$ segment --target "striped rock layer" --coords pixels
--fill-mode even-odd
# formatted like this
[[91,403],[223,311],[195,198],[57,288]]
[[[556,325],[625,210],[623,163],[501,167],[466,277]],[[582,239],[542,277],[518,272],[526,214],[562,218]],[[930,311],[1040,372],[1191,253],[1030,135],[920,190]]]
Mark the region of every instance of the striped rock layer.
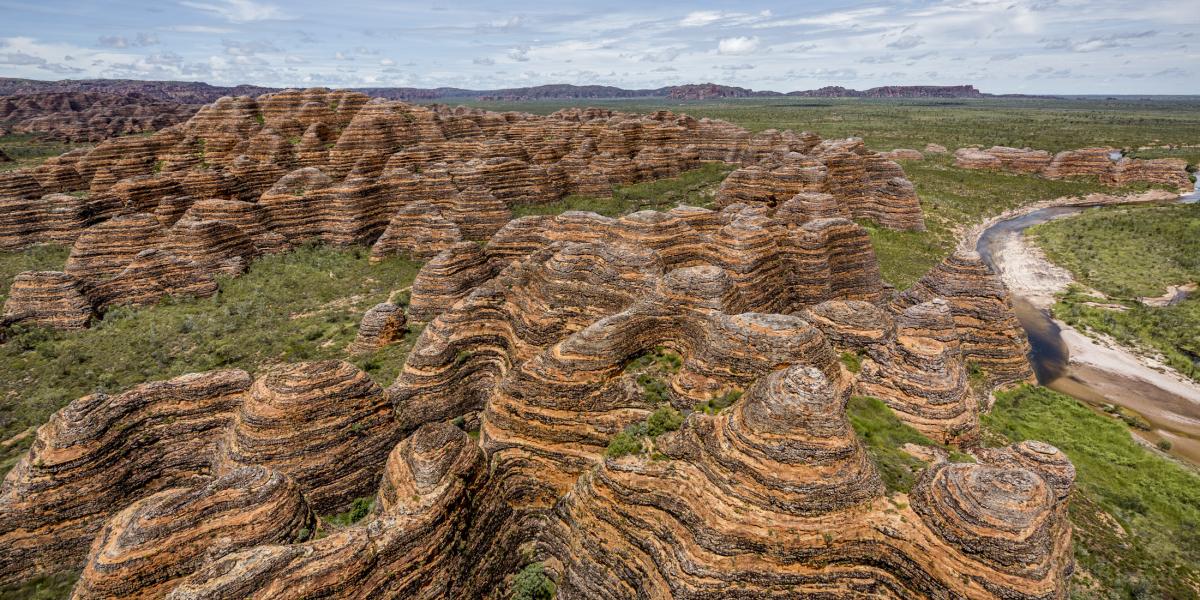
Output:
[[[202,373],[75,401],[52,418],[0,489],[0,541],[13,550],[0,556],[0,581],[13,581],[68,565],[85,566],[76,597],[265,598],[458,598],[503,593],[505,578],[531,560],[542,560],[564,598],[776,597],[799,594],[834,597],[1065,598],[1072,565],[1066,509],[1075,471],[1059,451],[1039,442],[977,452],[977,465],[934,462],[907,499],[890,498],[845,413],[850,394],[876,394],[907,422],[938,440],[968,446],[977,435],[978,405],[965,386],[967,351],[1012,317],[999,296],[954,287],[956,273],[974,273],[970,256],[932,273],[909,295],[889,300],[862,228],[845,218],[807,215],[832,209],[825,197],[802,195],[777,208],[736,203],[720,211],[684,207],[611,219],[587,212],[514,220],[482,246],[468,241],[444,251],[423,270],[431,316],[395,383],[384,391],[350,364],[330,361],[272,367],[255,381],[239,370]],[[647,441],[647,452],[614,459],[604,454],[611,438],[663,406],[690,413],[679,429]],[[665,347],[681,357],[659,397],[647,395],[627,365]],[[312,512],[329,514],[370,493],[376,505],[364,521],[312,539]],[[735,391],[745,394],[715,415],[689,409]],[[859,374],[841,366],[842,351],[863,356]],[[478,441],[449,423],[479,423]]]
[[[92,149],[69,152],[35,168],[0,174],[0,250],[42,243],[74,244],[65,272],[79,280],[81,289],[106,288],[108,295],[86,296],[96,314],[113,305],[153,303],[163,296],[214,293],[201,279],[242,272],[255,257],[314,240],[336,245],[372,244],[372,260],[399,254],[426,260],[464,240],[484,241],[506,224],[515,205],[553,203],[569,194],[611,195],[613,186],[675,176],[704,162],[721,161],[741,165],[764,164],[774,179],[755,183],[755,193],[786,201],[800,191],[828,192],[843,217],[874,219],[885,226],[903,229],[921,228],[921,216],[912,187],[898,165],[869,151],[857,140],[822,140],[812,133],[770,130],[753,135],[732,124],[662,111],[643,116],[600,109],[567,109],[548,116],[407,104],[368,97],[358,92],[313,89],[285,91],[258,97],[223,98],[204,107],[187,121],[144,136],[109,139]],[[109,285],[147,249],[167,253],[155,260],[162,270],[143,288],[126,276],[119,285]],[[40,311],[12,310],[13,318],[56,327],[61,320],[40,317]],[[20,305],[40,300],[36,296],[12,300]],[[804,155],[803,166],[795,166],[792,155]]]
[[1063,151],[1053,155],[1043,150],[1021,149],[995,146],[989,149],[971,148],[961,148],[954,153],[956,167],[968,169],[998,170],[1039,175],[1049,179],[1062,179],[1084,176],[1096,177],[1104,185],[1119,186],[1137,182],[1165,185],[1180,191],[1191,191],[1192,185],[1187,168],[1187,161],[1182,159],[1144,159],[1120,157],[1112,159],[1117,149],[1102,147]]

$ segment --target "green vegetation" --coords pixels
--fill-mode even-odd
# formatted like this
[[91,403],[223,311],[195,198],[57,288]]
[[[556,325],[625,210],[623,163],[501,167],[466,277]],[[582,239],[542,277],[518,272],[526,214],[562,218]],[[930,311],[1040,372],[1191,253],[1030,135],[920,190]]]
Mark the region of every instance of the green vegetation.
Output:
[[514,600],[551,600],[555,597],[556,585],[546,574],[543,563],[537,562],[528,565],[514,577],[511,585],[510,598]]
[[1172,285],[1200,282],[1200,205],[1117,207],[1089,210],[1076,216],[1039,225],[1028,230],[1035,242],[1044,249],[1050,260],[1070,270],[1077,281],[1104,294],[1102,299],[1075,285],[1061,296],[1053,309],[1055,316],[1079,329],[1110,336],[1122,343],[1161,354],[1169,365],[1180,372],[1195,379],[1200,379],[1200,298],[1194,294],[1174,305],[1161,307],[1146,306],[1137,298],[1161,296]]
[[898,288],[906,288],[953,250],[957,232],[964,227],[1008,210],[1036,202],[1064,196],[1078,196],[1096,192],[1121,193],[1147,189],[1144,185],[1115,188],[1104,186],[1094,179],[1055,181],[1034,176],[998,172],[976,171],[953,168],[951,157],[935,155],[924,161],[911,161],[904,163],[906,173],[916,186],[926,218],[927,232],[897,232],[863,222],[872,239],[884,278]]
[[886,150],[902,147],[922,149],[926,143],[938,143],[951,150],[971,144],[1026,147],[1056,151],[1091,146],[1136,147],[1146,145],[1193,145],[1200,137],[1200,112],[1196,98],[1106,99],[1077,99],[997,98],[980,99],[838,99],[790,97],[687,101],[665,99],[599,100],[568,100],[525,102],[475,102],[471,104],[494,110],[514,110],[546,114],[563,107],[586,104],[633,112],[648,112],[665,109],[700,117],[725,119],[757,132],[770,128],[814,131],[825,137],[862,136],[872,148]]
[[959,452],[948,446],[940,445],[898,419],[889,407],[880,400],[870,397],[852,397],[846,409],[852,426],[874,462],[889,493],[910,491],[916,480],[916,475],[927,466],[926,462],[904,451],[904,444],[939,447],[949,452],[949,459],[954,462],[974,462],[973,457]]
[[[345,348],[356,334],[359,320],[368,308],[387,299],[390,291],[410,286],[419,264],[397,258],[370,265],[366,248],[335,249],[318,246],[303,246],[293,251],[256,260],[245,275],[220,280],[220,293],[210,298],[170,298],[150,307],[113,309],[89,331],[59,332],[38,328],[14,327],[7,342],[0,346],[0,440],[44,422],[50,414],[76,398],[97,391],[117,392],[139,383],[220,368],[241,368],[253,373],[272,363],[346,357]],[[351,360],[385,386],[395,377],[419,331],[413,331],[403,342]],[[33,264],[53,268],[62,255],[53,249],[34,249],[0,259],[5,271]],[[0,474],[7,471],[32,440],[27,438],[0,453]]]
[[89,148],[93,144],[63,142],[44,139],[40,136],[32,134],[11,134],[0,136],[0,151],[11,158],[14,162],[0,162],[0,172],[9,171],[39,165],[47,159],[77,148]]
[[6,300],[14,278],[18,274],[25,271],[50,270],[61,270],[65,264],[70,249],[62,246],[40,245],[18,251],[8,252],[0,252],[0,306]]
[[1027,230],[1050,260],[1071,271],[1078,281],[1111,297],[1130,299],[1139,296],[1158,296],[1164,293],[1168,285],[1200,282],[1200,204],[1110,207],[1088,210],[1078,215],[1038,225]]
[[349,509],[344,512],[333,515],[321,517],[323,521],[332,525],[342,527],[351,525],[360,521],[368,515],[373,509],[375,505],[375,500],[373,496],[356,498],[352,503]]
[[669,349],[659,346],[637,356],[626,365],[624,372],[627,376],[633,376],[641,390],[643,399],[647,404],[657,407],[644,421],[632,424],[612,438],[605,452],[606,456],[617,457],[642,453],[647,449],[646,440],[655,438],[664,433],[678,430],[685,417],[670,405],[667,379],[682,367],[682,357]]
[[842,352],[839,356],[840,360],[849,371],[856,374],[860,372],[861,368],[861,357],[859,354],[852,352]]
[[684,172],[679,177],[657,180],[624,186],[615,186],[612,198],[601,198],[572,195],[552,203],[537,205],[522,205],[514,207],[514,217],[533,215],[558,214],[568,211],[590,211],[607,216],[614,217],[642,210],[668,210],[678,205],[707,206],[711,203],[720,184],[728,173],[733,170],[733,166],[717,163],[707,163],[698,168]]
[[982,419],[985,426],[1013,441],[1032,439],[1051,443],[1067,454],[1077,468],[1077,488],[1071,499],[1070,514],[1074,527],[1074,544],[1077,569],[1072,591],[1074,598],[1194,598],[1200,588],[1200,475],[1137,444],[1124,425],[1093,412],[1078,401],[1042,387],[1026,386],[997,394],[994,410]]
[[729,407],[743,396],[744,391],[735,389],[715,398],[710,399],[697,405],[694,410],[708,414],[717,414],[722,410]]
[[7,585],[0,588],[0,600],[55,600],[69,598],[72,590],[80,574],[71,570],[51,574],[38,576],[20,583]]

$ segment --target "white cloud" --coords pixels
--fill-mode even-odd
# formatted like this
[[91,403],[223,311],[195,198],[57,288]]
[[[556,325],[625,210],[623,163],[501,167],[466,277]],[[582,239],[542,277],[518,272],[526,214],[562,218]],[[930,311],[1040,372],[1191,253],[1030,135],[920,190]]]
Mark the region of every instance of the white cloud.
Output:
[[235,32],[235,29],[224,27],[217,27],[201,25],[178,25],[174,26],[169,26],[161,28],[161,30],[184,33],[215,34],[226,34]]
[[255,2],[251,0],[216,0],[212,2],[199,2],[191,0],[183,0],[179,4],[213,14],[233,23],[245,23],[269,20],[282,20],[290,18],[279,7],[269,4]]
[[718,21],[723,18],[723,13],[716,11],[695,11],[688,14],[679,22],[679,26],[684,27],[697,27],[707,25]]
[[749,54],[758,49],[760,42],[759,37],[746,37],[741,36],[721,39],[718,44],[718,53],[725,55],[742,55]]
[[888,44],[886,47],[900,49],[911,49],[924,43],[924,37],[917,35],[905,35]]

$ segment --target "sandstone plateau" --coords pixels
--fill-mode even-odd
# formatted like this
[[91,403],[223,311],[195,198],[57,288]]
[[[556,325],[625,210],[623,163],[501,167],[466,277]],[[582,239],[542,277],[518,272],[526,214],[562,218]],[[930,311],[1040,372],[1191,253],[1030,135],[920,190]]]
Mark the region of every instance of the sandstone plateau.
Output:
[[373,99],[357,91],[287,90],[258,97],[226,97],[202,108],[187,121],[146,136],[121,137],[50,159],[38,167],[0,174],[0,248],[17,249],[41,242],[73,245],[63,273],[25,274],[7,303],[1,325],[24,322],[67,328],[81,328],[113,304],[151,304],[166,295],[207,295],[215,292],[214,276],[240,274],[256,257],[314,240],[336,245],[371,243],[373,261],[395,254],[427,261],[463,242],[486,240],[509,222],[513,205],[550,203],[568,194],[609,195],[614,185],[675,176],[708,160],[743,165],[722,187],[721,206],[734,201],[774,206],[801,192],[826,195],[826,216],[873,219],[885,227],[922,229],[922,216],[913,187],[897,164],[865,148],[860,139],[824,140],[811,133],[768,131],[753,135],[729,123],[664,112],[638,116],[601,109],[567,109],[545,117]]
[[1187,161],[1182,159],[1142,159],[1123,157],[1115,160],[1110,156],[1118,151],[1112,148],[1088,148],[1060,152],[1052,156],[1049,152],[1043,150],[1021,149],[999,146],[994,146],[988,149],[972,148],[961,148],[954,153],[955,160],[954,165],[960,168],[1005,171],[1038,175],[1050,179],[1061,179],[1083,176],[1094,176],[1103,184],[1115,186],[1138,182],[1165,185],[1181,191],[1191,191],[1192,185],[1187,168]]

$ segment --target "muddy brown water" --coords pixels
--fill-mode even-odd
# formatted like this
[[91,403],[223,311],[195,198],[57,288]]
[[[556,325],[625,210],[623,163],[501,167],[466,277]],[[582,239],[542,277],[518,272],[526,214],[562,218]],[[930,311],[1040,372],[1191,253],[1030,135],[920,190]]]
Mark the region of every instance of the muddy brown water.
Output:
[[[1131,428],[1135,435],[1153,444],[1165,439],[1171,443],[1170,453],[1195,465],[1200,465],[1200,404],[1141,379],[1124,376],[1087,365],[1071,364],[1069,350],[1061,335],[1061,330],[1048,311],[1034,306],[1023,297],[1013,296],[1014,310],[1030,341],[1030,360],[1040,384],[1083,401],[1098,412],[1107,404],[1118,405],[1139,414],[1151,424],[1150,432]],[[977,244],[977,249],[985,263],[995,271],[994,254],[1002,240],[1010,234],[1022,234],[1028,227],[1081,212],[1087,207],[1051,207],[995,223],[983,232]],[[1192,193],[1182,196],[1178,202],[1189,203],[1200,201],[1200,181]]]

